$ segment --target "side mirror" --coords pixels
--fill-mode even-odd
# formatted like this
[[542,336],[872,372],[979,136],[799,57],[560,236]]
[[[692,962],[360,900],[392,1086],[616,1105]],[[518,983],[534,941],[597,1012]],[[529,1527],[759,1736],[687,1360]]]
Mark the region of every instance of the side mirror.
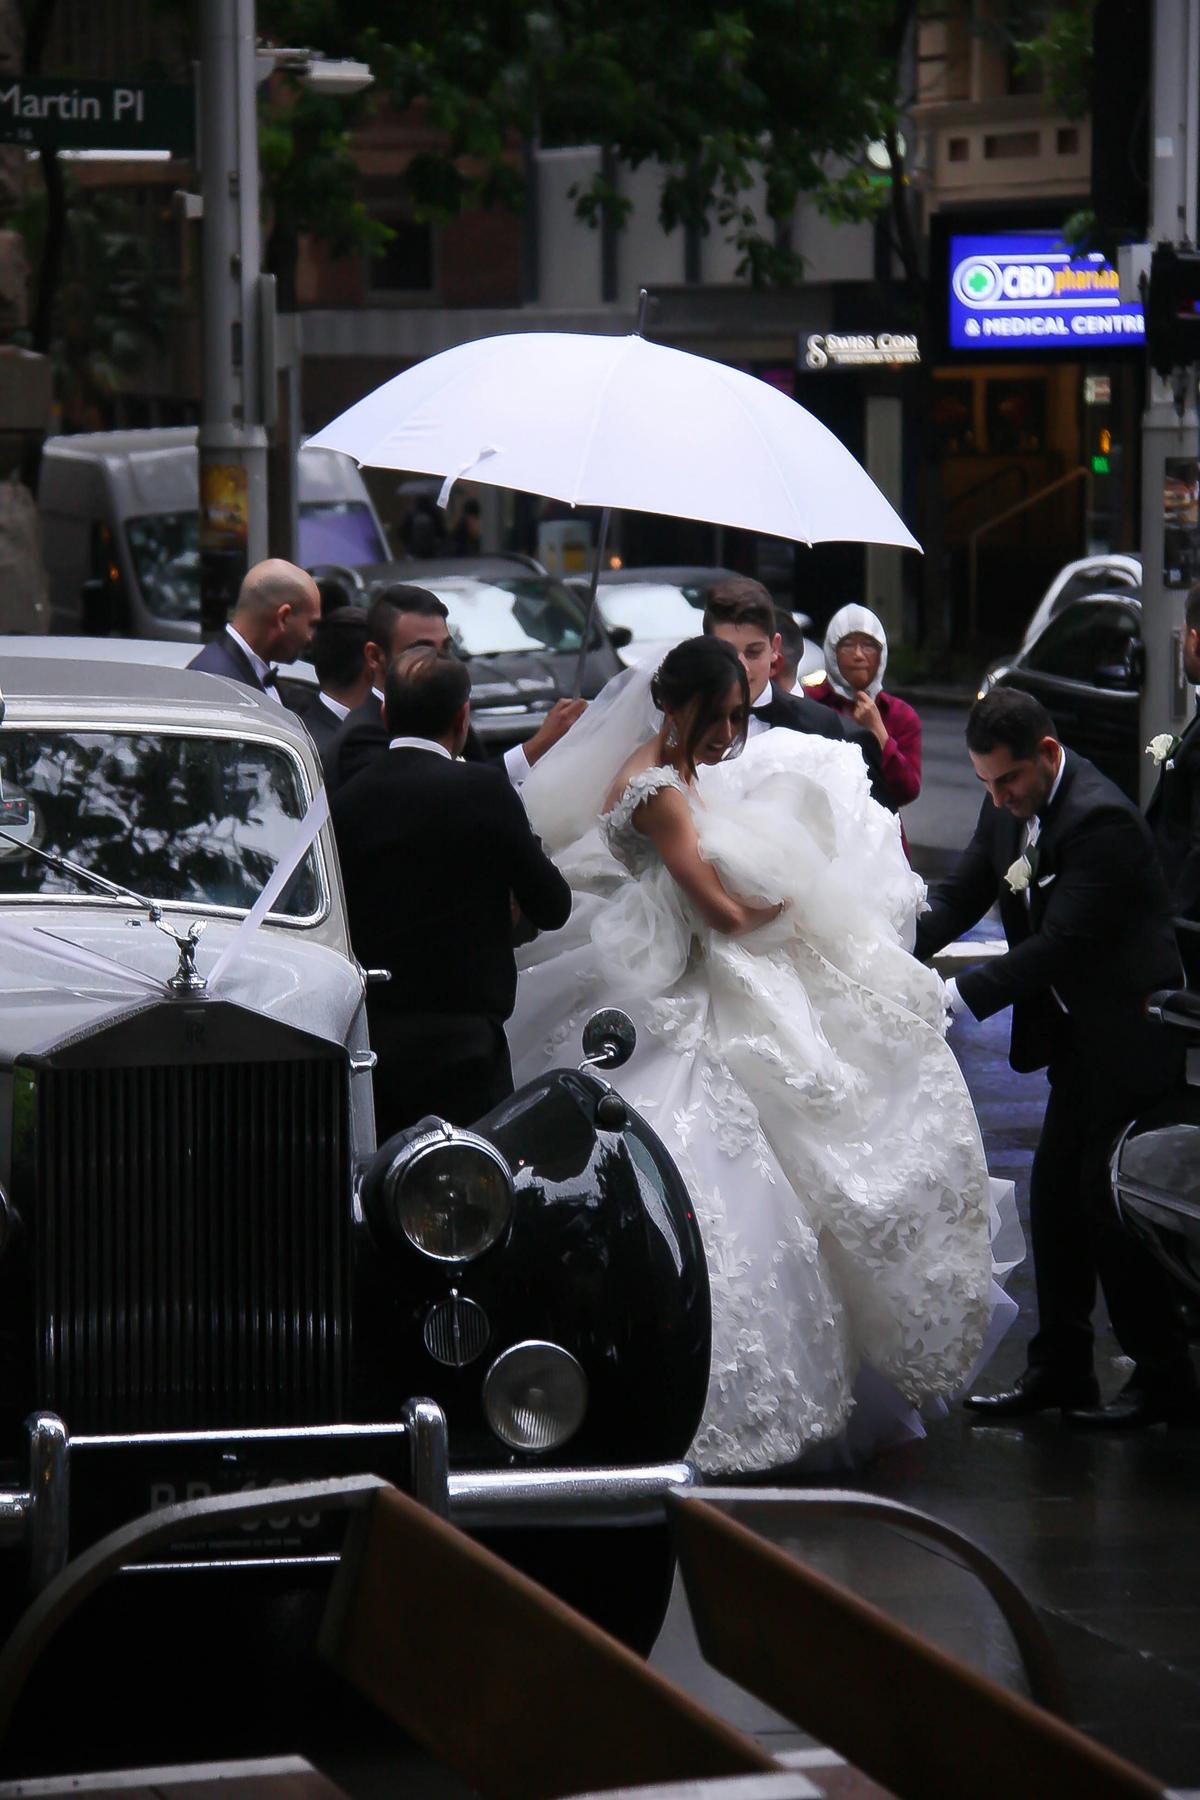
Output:
[[1134,692],[1139,685],[1131,660],[1118,664],[1099,665],[1094,671],[1093,678],[1096,686],[1106,690]]
[[101,636],[111,635],[120,625],[120,593],[104,577],[93,577],[83,582],[81,592],[81,626],[84,635]]
[[619,650],[626,648],[633,641],[633,634],[630,627],[622,625],[606,627],[608,638],[614,649]]
[[625,1065],[633,1055],[637,1040],[636,1030],[628,1015],[618,1009],[610,1008],[594,1013],[585,1026],[582,1034],[583,1060],[581,1066],[607,1070],[617,1069]]

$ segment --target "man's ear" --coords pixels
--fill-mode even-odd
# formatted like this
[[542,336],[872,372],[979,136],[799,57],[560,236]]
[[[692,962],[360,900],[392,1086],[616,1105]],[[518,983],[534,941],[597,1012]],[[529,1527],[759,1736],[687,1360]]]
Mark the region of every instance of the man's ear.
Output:
[[771,640],[771,660],[769,668],[769,678],[773,680],[783,671],[784,663],[781,634],[777,632]]
[[381,675],[386,664],[386,656],[382,647],[369,640],[364,647],[364,656],[367,667],[371,675],[373,685],[378,685],[377,677]]
[[465,742],[470,726],[470,703],[469,699],[463,703],[455,719],[455,734]]

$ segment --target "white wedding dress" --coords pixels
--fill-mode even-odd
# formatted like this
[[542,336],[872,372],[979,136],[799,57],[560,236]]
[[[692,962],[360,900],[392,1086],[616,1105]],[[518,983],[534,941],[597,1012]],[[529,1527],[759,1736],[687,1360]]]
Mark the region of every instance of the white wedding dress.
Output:
[[[526,804],[576,895],[572,922],[522,951],[517,1006],[508,1034],[518,1082],[577,1058],[581,1027],[597,1005],[620,1005],[634,1018],[639,1046],[612,1082],[658,1131],[690,1190],[706,1248],[714,1315],[709,1401],[691,1454],[705,1472],[755,1472],[792,1462],[823,1444],[858,1458],[889,1439],[921,1433],[915,1410],[959,1393],[1014,1310],[993,1282],[994,1205],[979,1130],[965,1083],[946,1041],[943,983],[907,953],[924,890],[902,853],[896,819],[872,802],[860,752],[839,741],[774,729],[753,739],[739,758],[702,771],[694,787],[656,766],[633,777],[613,810],[600,819],[596,803],[638,739],[612,729],[640,719],[640,742],[656,719],[626,683],[610,724],[601,715],[555,770],[553,751],[526,784]],[[691,807],[702,851],[733,895],[789,905],[776,921],[738,939],[707,928],[632,820],[638,805],[665,784],[681,787]],[[1006,1267],[1024,1251],[1012,1241]]]

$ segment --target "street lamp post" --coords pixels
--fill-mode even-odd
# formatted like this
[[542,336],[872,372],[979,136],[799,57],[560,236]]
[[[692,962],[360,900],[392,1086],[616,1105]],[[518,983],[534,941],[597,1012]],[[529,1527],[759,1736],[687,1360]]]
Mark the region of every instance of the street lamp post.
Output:
[[202,410],[199,436],[201,605],[203,631],[219,632],[232,607],[245,570],[267,554],[267,439],[263,422],[260,311],[262,297],[256,97],[254,0],[199,0],[199,133],[203,207],[202,240]]

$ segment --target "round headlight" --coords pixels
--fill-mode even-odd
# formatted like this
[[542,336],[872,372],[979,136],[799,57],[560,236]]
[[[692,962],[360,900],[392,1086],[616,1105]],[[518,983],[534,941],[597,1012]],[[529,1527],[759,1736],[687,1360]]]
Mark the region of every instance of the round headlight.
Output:
[[419,1251],[439,1261],[458,1262],[474,1260],[497,1241],[508,1223],[512,1208],[512,1178],[502,1155],[483,1139],[447,1128],[446,1136],[418,1141],[399,1153],[384,1177],[385,1207],[391,1227]]
[[483,1398],[486,1417],[493,1432],[512,1449],[547,1452],[561,1446],[575,1434],[584,1419],[587,1405],[587,1379],[578,1361],[561,1347],[542,1341],[525,1341],[504,1352],[493,1362],[484,1381]]

